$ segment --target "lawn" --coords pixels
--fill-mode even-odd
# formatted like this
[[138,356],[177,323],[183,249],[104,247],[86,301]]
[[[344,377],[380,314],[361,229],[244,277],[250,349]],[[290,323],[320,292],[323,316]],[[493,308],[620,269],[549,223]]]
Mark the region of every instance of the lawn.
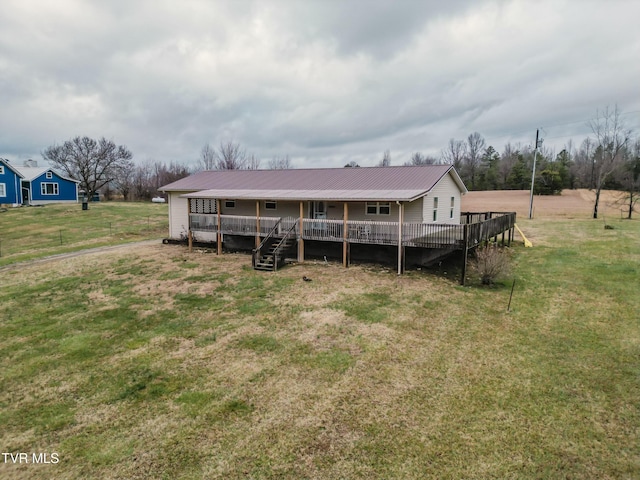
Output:
[[83,211],[80,204],[55,204],[39,207],[12,208],[0,213],[0,265],[8,264],[54,254],[70,252],[92,247],[112,245],[166,236],[168,229],[168,213],[166,204],[159,204],[135,202],[102,202],[89,204],[89,210]]
[[[312,262],[289,266],[275,273],[253,272],[248,255],[211,253],[170,244],[75,258],[63,262],[5,272],[0,279],[0,353],[3,360],[0,400],[0,440],[3,452],[56,453],[58,464],[0,463],[1,478],[333,479],[498,478],[640,478],[640,370],[639,221],[617,221],[606,231],[600,221],[544,219],[518,222],[535,245],[530,249],[514,245],[514,275],[491,289],[472,279],[466,287],[459,286],[456,265],[444,264],[434,272],[414,271],[400,277],[384,267],[361,265],[345,269],[338,265]],[[506,312],[513,277],[517,279],[511,310]]]

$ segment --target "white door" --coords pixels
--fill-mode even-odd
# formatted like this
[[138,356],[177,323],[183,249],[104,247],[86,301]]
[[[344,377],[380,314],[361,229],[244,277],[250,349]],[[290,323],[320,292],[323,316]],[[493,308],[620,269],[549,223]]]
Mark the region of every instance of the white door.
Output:
[[[310,207],[310,218],[322,220],[327,219],[326,204],[324,201],[312,201]],[[326,229],[326,224],[323,222],[313,222],[313,229],[317,230]]]

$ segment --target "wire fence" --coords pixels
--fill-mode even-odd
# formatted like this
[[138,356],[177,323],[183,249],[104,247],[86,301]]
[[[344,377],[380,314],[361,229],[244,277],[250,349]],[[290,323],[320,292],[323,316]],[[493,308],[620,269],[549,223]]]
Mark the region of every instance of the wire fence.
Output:
[[65,251],[69,249],[114,244],[163,236],[168,230],[168,220],[166,216],[148,215],[113,221],[100,221],[89,224],[80,223],[76,224],[70,222],[64,225],[34,225],[14,226],[10,228],[3,226],[0,232],[0,263],[7,263],[10,258],[26,256],[31,257],[56,253],[56,251]]

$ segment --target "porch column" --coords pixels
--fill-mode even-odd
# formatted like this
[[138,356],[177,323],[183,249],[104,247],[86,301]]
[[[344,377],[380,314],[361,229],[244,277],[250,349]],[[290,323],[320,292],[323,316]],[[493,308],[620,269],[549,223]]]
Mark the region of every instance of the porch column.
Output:
[[187,199],[188,221],[188,230],[187,234],[188,246],[188,250],[190,254],[192,251],[192,242],[193,240],[191,228],[191,216],[190,218],[191,210],[191,205],[192,199]]
[[260,235],[260,202],[258,199],[256,202],[256,231],[255,244],[256,248],[258,248],[261,242]]
[[299,231],[298,254],[298,262],[303,264],[304,260],[304,241],[303,237],[304,227],[304,202],[300,200],[299,207]]
[[402,239],[403,214],[403,207],[404,205],[400,202],[396,202],[398,205],[398,264],[397,262],[398,270],[398,275],[402,275],[402,259],[403,255]]
[[348,253],[348,205],[346,201],[343,204],[343,262],[343,266],[347,268],[349,264]]
[[217,234],[216,238],[217,250],[217,255],[222,255],[222,245],[221,222],[221,203],[220,199],[216,199],[217,222]]

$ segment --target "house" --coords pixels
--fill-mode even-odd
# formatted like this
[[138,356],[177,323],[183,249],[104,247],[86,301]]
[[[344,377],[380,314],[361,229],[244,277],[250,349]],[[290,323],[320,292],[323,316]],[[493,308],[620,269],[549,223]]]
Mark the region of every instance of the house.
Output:
[[354,258],[397,262],[399,274],[409,255],[411,264],[423,264],[461,247],[466,237],[464,224],[479,217],[461,215],[460,200],[467,190],[455,169],[451,165],[268,170],[203,171],[160,188],[169,196],[169,240],[184,240],[215,243],[220,254],[223,246],[233,249],[254,249],[254,267],[274,270],[287,254],[286,249],[297,247],[297,261],[304,261],[305,255],[342,257],[345,266]]
[[25,205],[43,205],[51,203],[78,203],[78,181],[63,176],[57,173],[48,167],[38,167],[36,162],[32,160],[27,160],[23,166],[17,166],[13,168],[21,175],[21,203]]
[[17,206],[21,204],[21,184],[22,176],[12,164],[8,160],[0,158],[0,205],[6,204],[8,205]]

